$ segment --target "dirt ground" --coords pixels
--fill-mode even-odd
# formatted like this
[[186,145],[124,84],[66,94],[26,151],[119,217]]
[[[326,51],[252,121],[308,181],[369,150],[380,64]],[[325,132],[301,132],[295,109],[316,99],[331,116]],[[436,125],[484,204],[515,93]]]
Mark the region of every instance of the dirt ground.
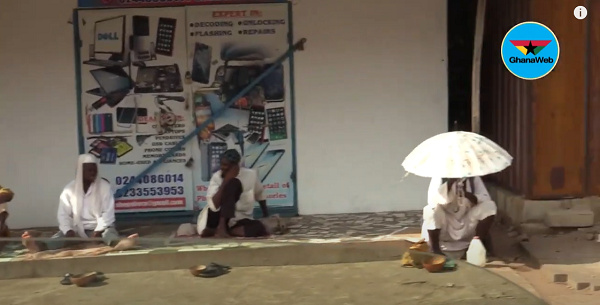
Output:
[[544,302],[516,285],[483,269],[461,264],[456,272],[431,274],[423,269],[402,268],[399,262],[375,262],[367,263],[301,266],[234,268],[231,273],[215,279],[194,278],[185,270],[107,275],[109,279],[102,286],[83,288],[59,285],[57,278],[52,278],[0,281],[0,299],[3,304],[84,304],[88,305],[123,304],[211,304],[285,304],[290,305],[311,304],[361,304],[393,305],[400,304],[426,304],[537,305],[543,305]]
[[546,275],[541,271],[519,263],[509,265],[505,265],[491,268],[487,268],[497,274],[509,280],[527,290],[546,301],[550,305],[589,305],[600,304],[600,292],[584,291],[576,291],[569,288],[566,284],[556,283],[551,283]]
[[[535,265],[522,249],[519,245],[519,240],[508,236],[506,230],[500,227],[494,227],[493,234],[495,242],[494,246],[496,253],[500,260],[490,263],[487,269],[508,279],[543,299],[550,305],[585,305],[600,304],[600,291],[576,291],[571,289],[565,284],[552,283],[546,274],[539,269]],[[570,265],[574,262],[565,261],[564,263],[566,268],[575,268],[578,266]],[[598,254],[598,261],[600,261],[600,254]]]

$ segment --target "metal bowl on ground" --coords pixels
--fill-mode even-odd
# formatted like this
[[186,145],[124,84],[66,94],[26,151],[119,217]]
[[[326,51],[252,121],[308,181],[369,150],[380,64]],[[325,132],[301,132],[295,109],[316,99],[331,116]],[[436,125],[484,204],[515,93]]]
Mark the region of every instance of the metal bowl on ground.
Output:
[[439,255],[435,255],[423,261],[423,267],[428,271],[432,273],[437,272],[439,272],[443,270],[446,260],[447,259],[443,256]]

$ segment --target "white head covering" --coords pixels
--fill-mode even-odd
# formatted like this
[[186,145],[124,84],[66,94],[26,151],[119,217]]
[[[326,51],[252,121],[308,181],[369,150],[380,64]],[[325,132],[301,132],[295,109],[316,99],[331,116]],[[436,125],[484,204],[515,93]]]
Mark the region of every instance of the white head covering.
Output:
[[[83,206],[83,200],[85,195],[83,181],[83,164],[89,163],[98,164],[96,157],[90,154],[81,154],[78,159],[76,176],[75,181],[75,196],[74,202],[72,202],[74,226],[81,237],[86,237],[85,231],[81,223],[81,214]],[[95,209],[99,209],[100,196],[98,181],[101,179],[99,174],[98,174],[90,190],[94,192],[90,198],[92,200],[91,209],[96,213]]]

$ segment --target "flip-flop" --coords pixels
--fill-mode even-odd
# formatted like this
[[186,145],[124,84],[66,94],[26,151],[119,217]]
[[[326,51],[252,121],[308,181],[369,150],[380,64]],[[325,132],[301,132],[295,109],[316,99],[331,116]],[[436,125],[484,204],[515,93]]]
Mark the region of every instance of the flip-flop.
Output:
[[448,270],[452,271],[456,269],[457,267],[456,262],[454,260],[447,258],[445,263],[443,267],[443,270]]
[[233,269],[229,266],[219,264],[212,262],[208,265],[210,266],[211,265],[217,267],[222,268],[226,270],[230,270]]
[[[72,277],[78,277],[82,275],[73,275],[70,273],[66,273],[59,283],[62,285],[71,285],[73,284],[72,279]],[[92,282],[101,282],[107,279],[103,272],[94,272],[95,274],[95,276]]]
[[103,272],[96,272],[96,277],[95,282],[101,282],[107,279],[107,278],[104,274]]
[[208,278],[213,278],[221,276],[229,273],[230,269],[225,268],[219,265],[211,264],[209,264],[206,269],[204,269],[201,273],[200,271],[199,277]]
[[191,267],[190,271],[193,275],[197,277],[208,278],[214,278],[226,274],[230,272],[230,267],[226,266],[219,265],[212,262],[211,264],[204,266],[203,265]]
[[72,275],[70,273],[66,273],[62,279],[61,278],[60,284],[63,285],[72,285],[71,278]]

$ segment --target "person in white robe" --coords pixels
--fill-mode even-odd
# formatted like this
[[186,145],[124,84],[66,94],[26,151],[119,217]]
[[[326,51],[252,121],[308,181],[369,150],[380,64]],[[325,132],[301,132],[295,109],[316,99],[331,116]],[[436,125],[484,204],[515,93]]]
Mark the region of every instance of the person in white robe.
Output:
[[[23,234],[24,244],[31,252],[60,249],[68,245],[67,238],[77,237],[82,238],[101,238],[105,245],[114,246],[119,242],[120,238],[115,226],[115,203],[112,188],[109,182],[98,175],[98,164],[95,156],[88,154],[81,154],[78,159],[76,176],[75,180],[66,185],[61,194],[57,214],[59,231],[51,238],[55,240],[42,243],[30,240],[31,235],[28,231]],[[134,234],[128,238],[135,238],[138,234]]]
[[211,237],[215,236],[223,238],[232,237],[260,237],[269,235],[268,230],[262,222],[253,218],[253,214],[255,203],[259,203],[264,217],[268,217],[268,211],[263,187],[254,170],[240,167],[241,156],[237,150],[231,149],[223,153],[221,160],[221,168],[211,178],[207,192],[207,204],[198,217],[197,230],[202,237]]
[[433,252],[441,255],[445,251],[461,251],[467,249],[472,239],[477,236],[481,239],[488,253],[492,253],[490,230],[497,212],[497,208],[480,177],[474,177],[465,179],[452,179],[432,178],[430,184],[428,192],[428,202],[423,211],[422,237],[428,242]]

